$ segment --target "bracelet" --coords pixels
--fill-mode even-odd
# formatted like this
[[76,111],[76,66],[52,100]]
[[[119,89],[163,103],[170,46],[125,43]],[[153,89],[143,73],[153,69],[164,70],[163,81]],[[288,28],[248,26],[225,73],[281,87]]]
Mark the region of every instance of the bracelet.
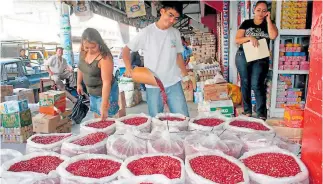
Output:
[[187,75],[181,79],[183,80],[181,81],[186,82],[190,80],[190,77]]

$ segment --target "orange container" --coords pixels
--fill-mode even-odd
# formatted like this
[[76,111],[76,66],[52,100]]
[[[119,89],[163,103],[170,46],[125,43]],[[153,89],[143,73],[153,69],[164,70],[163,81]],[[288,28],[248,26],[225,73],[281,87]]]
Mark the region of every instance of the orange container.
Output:
[[158,86],[156,80],[155,81],[155,76],[152,71],[151,72],[148,68],[142,67],[137,67],[133,69],[132,73],[132,77],[133,81],[137,83],[141,83],[154,86]]
[[51,115],[55,116],[62,112],[65,112],[66,106],[66,95],[64,91],[57,91],[49,90],[51,91],[44,92],[39,94],[39,112],[44,114]]
[[284,119],[284,124],[289,127],[297,128],[301,128],[303,127],[304,117],[304,110],[296,106],[285,106]]

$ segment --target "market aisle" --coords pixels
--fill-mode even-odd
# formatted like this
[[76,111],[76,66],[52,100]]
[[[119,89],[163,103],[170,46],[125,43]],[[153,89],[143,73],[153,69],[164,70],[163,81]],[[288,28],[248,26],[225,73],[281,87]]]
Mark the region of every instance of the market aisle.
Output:
[[[131,108],[127,108],[127,114],[135,114],[142,113],[148,114],[148,108],[146,103],[144,102],[136,106]],[[1,149],[13,149],[19,151],[24,154],[25,154],[26,143],[21,144],[9,143],[1,143]],[[191,103],[193,102],[188,102],[188,106],[190,115],[191,117],[195,117],[197,114],[197,104]],[[79,125],[73,125],[72,129],[72,133],[77,134],[79,134]],[[93,113],[91,112],[89,112],[82,122],[89,120],[93,118]]]

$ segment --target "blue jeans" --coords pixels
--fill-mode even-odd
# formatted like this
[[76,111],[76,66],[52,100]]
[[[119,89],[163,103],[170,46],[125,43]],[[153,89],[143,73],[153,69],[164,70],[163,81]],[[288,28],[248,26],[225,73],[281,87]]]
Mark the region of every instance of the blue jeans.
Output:
[[[109,99],[110,103],[110,106],[108,110],[108,116],[111,117],[118,113],[119,109],[118,101],[119,95],[119,93],[118,82],[115,80],[111,87]],[[90,95],[90,111],[91,111],[99,115],[101,115],[100,111],[102,102],[102,96],[96,96]]]
[[266,89],[265,80],[267,76],[269,68],[269,58],[266,58],[250,62],[247,63],[243,49],[239,49],[236,54],[235,62],[241,79],[241,90],[243,98],[243,102],[244,112],[247,113],[252,114],[251,93],[251,89],[254,91],[256,100],[256,112],[259,117],[267,117],[266,100]]
[[[181,81],[179,81],[179,82],[165,89],[168,98],[167,101],[169,108],[170,112],[173,113],[179,113],[189,117],[189,114],[187,105],[183,90],[182,88]],[[150,117],[155,117],[158,113],[162,113],[163,111],[163,103],[160,90],[159,88],[147,88],[146,91],[147,97],[147,101],[149,112]]]

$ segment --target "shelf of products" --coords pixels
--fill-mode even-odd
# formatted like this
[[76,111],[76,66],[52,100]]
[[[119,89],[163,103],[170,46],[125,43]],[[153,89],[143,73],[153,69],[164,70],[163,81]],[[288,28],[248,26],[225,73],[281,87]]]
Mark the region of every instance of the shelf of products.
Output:
[[300,35],[298,36],[305,35],[311,35],[311,29],[281,29],[280,31],[279,29],[279,34],[282,35]]
[[281,74],[309,74],[309,70],[278,70],[278,73]]

